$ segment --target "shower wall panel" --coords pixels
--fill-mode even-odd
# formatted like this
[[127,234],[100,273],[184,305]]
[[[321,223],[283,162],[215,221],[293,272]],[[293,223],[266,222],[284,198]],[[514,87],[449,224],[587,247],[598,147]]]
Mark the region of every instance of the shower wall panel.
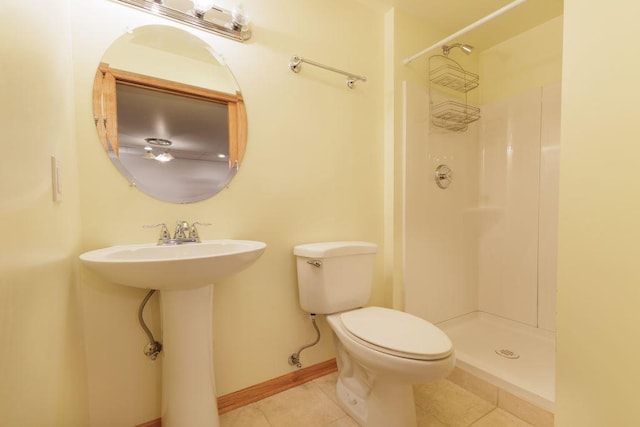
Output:
[[[429,127],[429,91],[423,87],[405,84],[404,220],[405,236],[404,248],[405,310],[433,322],[439,322],[474,311],[481,311],[549,330],[555,330],[558,185],[560,128],[560,84],[537,89],[482,106],[482,118],[477,128],[472,125],[468,132],[449,132]],[[443,190],[435,185],[434,172],[439,164],[447,164],[453,171],[453,180],[449,189]]]
[[552,331],[556,330],[556,299],[557,251],[558,204],[559,188],[561,96],[561,84],[556,84],[543,88],[542,97],[541,148],[540,181],[540,199],[538,272],[538,327]]
[[482,106],[482,122],[479,141],[480,180],[480,207],[495,213],[485,220],[479,222],[478,233],[478,309],[490,313],[537,327],[538,226],[539,208],[541,95],[539,89]]
[[[405,141],[404,164],[405,173],[404,192],[405,261],[404,268],[405,311],[434,322],[439,322],[477,310],[477,280],[475,232],[466,208],[476,204],[477,189],[476,180],[477,172],[476,151],[477,129],[473,123],[467,132],[430,131],[428,90],[421,86],[404,83],[405,109],[404,136]],[[453,179],[449,189],[443,190],[435,184],[435,169],[442,164],[449,166],[453,172]]]

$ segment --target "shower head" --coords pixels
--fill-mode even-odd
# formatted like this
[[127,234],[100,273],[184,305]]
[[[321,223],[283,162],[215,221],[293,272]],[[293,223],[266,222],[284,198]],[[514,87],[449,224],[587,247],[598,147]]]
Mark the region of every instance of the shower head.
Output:
[[443,45],[442,47],[443,53],[444,55],[448,55],[451,49],[455,48],[456,47],[460,48],[465,54],[470,55],[474,49],[473,46],[466,44],[458,43],[454,43],[456,44],[448,45]]

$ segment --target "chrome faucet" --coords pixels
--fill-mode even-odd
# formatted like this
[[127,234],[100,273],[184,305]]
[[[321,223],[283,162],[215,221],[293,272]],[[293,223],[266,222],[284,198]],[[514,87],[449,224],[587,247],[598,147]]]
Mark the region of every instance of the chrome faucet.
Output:
[[208,223],[195,222],[190,225],[187,221],[181,220],[176,222],[176,227],[173,238],[171,237],[167,226],[163,223],[147,225],[143,226],[146,228],[161,227],[160,235],[158,239],[158,245],[176,245],[186,243],[198,243],[201,241],[199,235],[196,225],[211,225]]
[[189,225],[187,221],[182,220],[178,220],[176,226],[175,232],[174,235],[174,239],[186,239],[189,232]]

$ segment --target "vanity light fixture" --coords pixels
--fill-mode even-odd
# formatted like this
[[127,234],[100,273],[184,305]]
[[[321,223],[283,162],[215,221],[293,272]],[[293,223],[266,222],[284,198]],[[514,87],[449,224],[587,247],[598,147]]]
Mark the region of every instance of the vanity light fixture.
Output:
[[168,5],[169,1],[161,0],[111,0],[123,4],[160,16],[234,40],[242,42],[251,38],[251,31],[248,18],[243,9],[239,4],[231,11],[214,5],[214,0],[191,0],[192,8],[183,10]]

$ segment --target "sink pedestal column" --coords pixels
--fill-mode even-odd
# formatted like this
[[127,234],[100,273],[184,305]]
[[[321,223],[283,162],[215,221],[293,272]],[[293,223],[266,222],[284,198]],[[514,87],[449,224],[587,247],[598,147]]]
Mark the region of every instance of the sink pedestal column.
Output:
[[161,291],[161,304],[163,339],[162,417],[162,427],[219,427],[213,364],[212,319],[213,285],[182,291]]

